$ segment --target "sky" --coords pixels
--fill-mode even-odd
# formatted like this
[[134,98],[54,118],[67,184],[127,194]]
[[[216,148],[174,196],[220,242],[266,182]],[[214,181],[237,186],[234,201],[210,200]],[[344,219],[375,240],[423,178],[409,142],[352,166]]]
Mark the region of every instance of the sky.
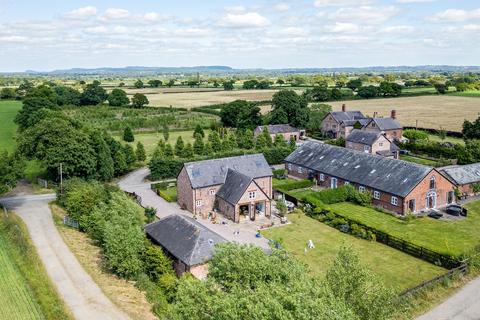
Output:
[[0,0],[0,73],[30,70],[45,71],[78,67],[171,66],[225,65],[237,68],[279,68],[426,65],[480,65],[480,0],[307,0],[181,1],[137,0],[133,1],[33,0]]

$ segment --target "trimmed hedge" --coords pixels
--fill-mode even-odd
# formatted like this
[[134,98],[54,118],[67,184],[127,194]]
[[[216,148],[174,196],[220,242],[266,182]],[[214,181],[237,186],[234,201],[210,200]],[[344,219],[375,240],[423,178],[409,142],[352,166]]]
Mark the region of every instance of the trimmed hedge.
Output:
[[169,188],[161,190],[158,191],[158,195],[162,197],[164,199],[169,202],[176,202],[177,200],[177,191],[176,187],[171,187],[173,188]]
[[322,204],[332,204],[342,202],[352,202],[361,205],[370,205],[372,200],[370,193],[364,192],[363,194],[350,185],[346,185],[335,189],[328,189],[306,196],[304,200],[313,204],[319,203],[318,201]]

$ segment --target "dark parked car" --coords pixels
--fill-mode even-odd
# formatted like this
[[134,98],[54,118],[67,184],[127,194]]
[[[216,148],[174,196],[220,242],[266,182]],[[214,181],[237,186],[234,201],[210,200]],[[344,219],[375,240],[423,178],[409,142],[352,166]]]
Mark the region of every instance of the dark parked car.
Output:
[[428,214],[429,217],[436,219],[441,219],[439,218],[443,217],[443,214],[437,211],[431,210]]
[[406,155],[410,154],[410,151],[406,150],[401,150],[398,152],[402,155]]
[[461,216],[463,211],[461,206],[456,204],[451,204],[446,207],[446,213],[455,216]]

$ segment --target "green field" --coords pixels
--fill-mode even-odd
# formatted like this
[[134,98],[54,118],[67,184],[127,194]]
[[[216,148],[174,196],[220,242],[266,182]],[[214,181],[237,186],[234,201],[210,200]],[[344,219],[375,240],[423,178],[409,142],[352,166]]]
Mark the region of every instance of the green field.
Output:
[[434,94],[436,93],[436,89],[433,87],[414,87],[410,88],[406,88],[402,89],[402,95],[407,95],[426,94]]
[[[335,258],[340,248],[345,245],[350,246],[359,254],[361,262],[382,279],[386,285],[392,287],[398,292],[414,286],[426,280],[445,272],[443,268],[433,265],[377,242],[364,240],[341,232],[309,217],[302,215],[291,214],[287,217],[292,223],[288,225],[269,229],[261,232],[265,237],[281,241],[286,250],[290,252],[299,259],[307,264],[314,275],[323,276]],[[315,248],[304,252],[308,240],[314,241]]]
[[441,221],[426,217],[412,220],[408,222],[370,208],[360,206],[349,203],[339,203],[328,206],[334,212],[349,219],[353,220],[415,244],[443,254],[458,256],[472,251],[476,246],[480,245],[480,201],[469,203],[464,206],[468,208],[468,217],[459,221]]
[[[162,132],[151,132],[149,133],[134,133],[135,141],[130,143],[129,143],[132,147],[136,148],[137,142],[141,142],[144,146],[147,154],[147,156],[151,156],[153,153],[159,141],[164,139]],[[174,147],[175,143],[180,135],[185,143],[189,142],[193,143],[194,140],[193,135],[193,130],[186,131],[173,131],[169,132],[169,138],[168,142]],[[115,135],[114,137],[119,141],[124,142],[121,135]],[[208,135],[208,131],[204,133]]]
[[428,166],[434,166],[438,163],[435,161],[431,160],[417,157],[410,155],[400,155],[400,159],[402,160],[411,162]]
[[448,93],[448,95],[458,96],[465,97],[480,97],[480,91],[478,90],[470,90],[472,91],[456,92]]
[[39,305],[35,301],[34,296],[29,287],[26,281],[23,277],[20,271],[9,254],[6,242],[1,236],[0,239],[0,319],[44,319]]
[[21,108],[21,102],[17,101],[0,101],[0,151],[5,150],[9,151],[13,151],[15,144],[15,139],[14,139],[17,126],[13,121],[17,113]]
[[440,142],[448,142],[463,145],[465,145],[465,141],[461,138],[446,136],[445,139],[442,140],[439,135],[433,134],[428,134],[428,139],[429,141]]

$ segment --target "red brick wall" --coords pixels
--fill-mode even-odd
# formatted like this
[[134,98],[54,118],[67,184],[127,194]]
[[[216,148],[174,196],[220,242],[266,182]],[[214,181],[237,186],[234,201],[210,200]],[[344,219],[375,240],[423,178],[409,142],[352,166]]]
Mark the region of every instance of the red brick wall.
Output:
[[[436,170],[432,170],[407,196],[405,199],[405,204],[407,207],[409,199],[415,199],[416,203],[416,211],[418,212],[427,208],[427,192],[434,191],[437,195],[437,202],[436,207],[439,208],[443,207],[447,205],[447,193],[454,190],[454,185]],[[430,187],[430,179],[433,175],[436,180],[436,185],[435,189],[431,190]]]
[[194,207],[193,198],[193,190],[191,187],[190,181],[187,173],[185,167],[183,167],[177,179],[177,202],[181,208],[184,208],[189,211],[193,213],[193,205]]

